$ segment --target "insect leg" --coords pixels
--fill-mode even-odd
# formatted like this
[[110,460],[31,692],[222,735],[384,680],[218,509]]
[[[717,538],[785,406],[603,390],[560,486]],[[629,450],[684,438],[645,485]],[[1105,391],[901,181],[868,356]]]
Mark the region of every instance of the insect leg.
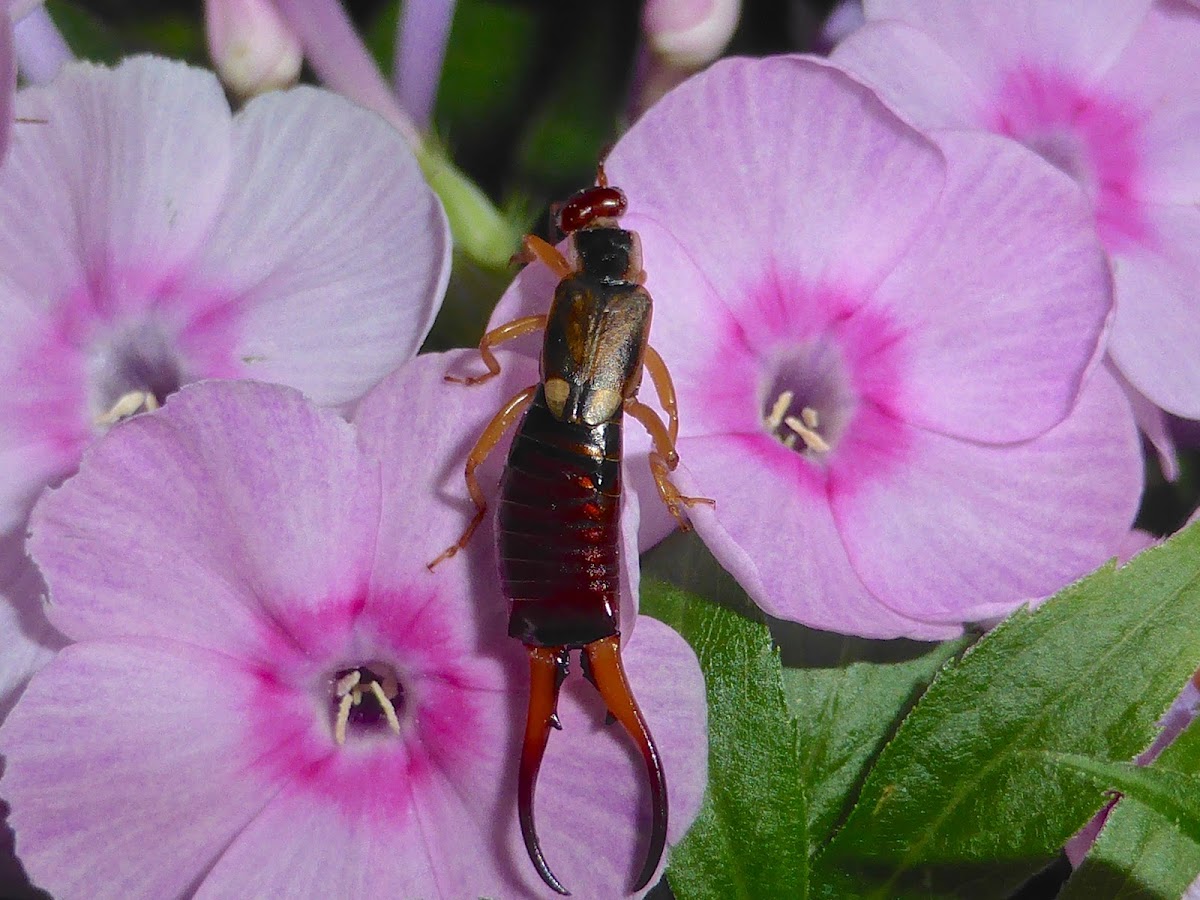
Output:
[[668,432],[672,449],[678,437],[678,411],[676,395],[672,378],[662,358],[652,346],[646,345],[643,365],[650,375],[661,405],[668,415]]
[[572,274],[574,270],[569,262],[555,247],[539,237],[532,235],[524,235],[522,242],[522,250],[513,256],[513,262],[531,262],[538,259],[545,264],[560,281]]
[[552,648],[526,644],[530,662],[530,693],[526,727],[518,774],[518,814],[521,832],[530,859],[545,883],[559,894],[570,895],[548,867],[538,841],[534,820],[534,794],[541,763],[546,749],[551,728],[560,728],[556,711],[559,690],[567,672],[568,652],[564,647]]
[[631,397],[624,402],[624,410],[642,424],[651,436],[653,447],[648,456],[648,461],[661,499],[678,522],[683,532],[692,528],[681,510],[680,505],[692,506],[699,504],[715,505],[715,501],[708,498],[684,496],[670,479],[670,472],[677,467],[679,459],[667,427],[653,409]]
[[475,472],[499,442],[507,430],[529,405],[537,391],[539,385],[532,385],[511,398],[495,415],[485,428],[468,456],[464,473],[469,494],[476,507],[476,513],[459,539],[426,566],[432,571],[437,564],[453,556],[468,543],[474,532],[482,521],[487,508],[486,498],[476,476]]
[[643,756],[649,777],[652,803],[651,837],[646,860],[633,891],[639,891],[647,885],[657,869],[665,847],[668,822],[667,786],[658,751],[626,678],[621,661],[619,637],[615,635],[592,642],[584,647],[581,662],[585,676],[595,685],[612,716],[619,721],[634,741]]
[[486,382],[500,373],[501,368],[491,349],[494,346],[532,332],[546,328],[547,316],[543,314],[518,318],[485,333],[479,344],[479,351],[484,363],[488,369],[487,373],[479,376],[463,377],[448,375],[444,376],[446,381],[460,384],[473,385]]

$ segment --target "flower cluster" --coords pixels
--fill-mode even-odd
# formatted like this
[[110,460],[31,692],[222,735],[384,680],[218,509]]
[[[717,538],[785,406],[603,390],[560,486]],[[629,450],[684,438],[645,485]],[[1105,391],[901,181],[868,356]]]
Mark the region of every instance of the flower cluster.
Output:
[[[1107,262],[1093,231],[1088,207],[1071,182],[1021,149],[991,136],[917,130],[844,72],[809,58],[723,61],[672,93],[640,120],[610,153],[607,172],[631,197],[627,225],[640,233],[656,310],[652,340],[674,374],[681,412],[679,478],[687,493],[715,499],[715,508],[693,507],[692,522],[715,555],[767,612],[817,627],[867,636],[942,638],[1052,592],[1110,557],[1130,527],[1143,484],[1141,454],[1129,402],[1097,359],[1112,303]],[[536,309],[551,289],[543,272],[529,271],[517,281],[493,317],[499,322]],[[645,542],[657,541],[671,525],[644,500]]]
[[[210,52],[231,91],[252,98],[235,113],[213,74],[150,56],[106,68],[36,54],[13,25],[54,29],[34,0],[0,9],[0,560],[0,790],[25,872],[54,896],[552,896],[526,860],[516,798],[530,675],[520,644],[508,638],[489,519],[456,558],[428,567],[474,511],[461,465],[494,413],[540,378],[532,334],[500,352],[501,376],[471,388],[445,381],[479,366],[475,352],[417,355],[439,312],[451,270],[450,223],[422,170],[454,179],[423,154],[453,4],[405,3],[389,87],[336,0],[209,0]],[[1130,530],[1144,487],[1140,426],[1175,474],[1166,413],[1200,420],[1200,359],[1190,344],[1200,263],[1200,59],[1200,4],[1187,0],[1133,0],[1120,4],[874,0],[842,6],[833,56],[722,60],[654,99],[722,51],[736,27],[739,3],[647,4],[642,68],[628,106],[639,117],[606,157],[607,178],[629,198],[618,227],[637,233],[654,310],[650,341],[672,374],[679,410],[678,467],[631,422],[627,431],[620,634],[628,680],[653,731],[669,788],[672,846],[699,814],[708,772],[706,689],[694,651],[668,626],[638,613],[639,556],[675,528],[647,462],[670,465],[688,515],[713,555],[768,615],[851,636],[942,640],[1042,599],[1149,535]],[[590,897],[627,894],[650,827],[642,770],[593,689],[575,677],[564,688],[536,799],[544,851],[564,883]],[[561,274],[535,263],[519,274],[492,313],[492,326],[545,312]],[[341,95],[295,83],[303,60]],[[498,481],[503,444],[478,474],[488,493]],[[495,256],[502,226],[465,238]],[[14,94],[18,59],[28,85]]]
[[[1200,99],[1193,78],[1200,69],[1200,8],[1173,0],[1137,0],[1115,5],[1018,0],[981,9],[949,0],[866,3],[867,23],[836,48],[832,59],[859,75],[920,127],[981,130],[1011,138],[1071,178],[1089,205],[1097,233],[1112,264],[1116,298],[1115,317],[1107,348],[1122,375],[1157,407],[1188,419],[1200,418],[1200,361],[1188,336],[1200,322],[1193,286],[1200,271]],[[1144,427],[1166,457],[1164,468],[1173,473],[1173,455],[1157,411],[1150,407],[1143,412]]]

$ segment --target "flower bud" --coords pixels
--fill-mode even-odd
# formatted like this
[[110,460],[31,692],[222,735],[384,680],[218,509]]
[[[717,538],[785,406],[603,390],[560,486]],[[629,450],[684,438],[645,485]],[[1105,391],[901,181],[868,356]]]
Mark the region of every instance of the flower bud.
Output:
[[643,10],[642,25],[646,38],[656,55],[670,66],[682,69],[697,70],[717,58],[731,39],[739,18],[741,7],[741,0],[648,0]]
[[205,0],[207,38],[210,55],[222,80],[233,93],[244,98],[293,84],[298,78],[302,60],[300,41],[279,14],[272,0]]

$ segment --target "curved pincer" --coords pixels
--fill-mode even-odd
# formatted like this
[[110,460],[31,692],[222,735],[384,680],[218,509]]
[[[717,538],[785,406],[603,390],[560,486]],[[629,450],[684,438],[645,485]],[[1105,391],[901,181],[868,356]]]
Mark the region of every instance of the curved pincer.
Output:
[[668,820],[667,786],[658,751],[626,678],[621,661],[619,637],[613,636],[589,643],[583,650],[582,667],[585,675],[595,685],[606,705],[611,716],[621,723],[637,745],[645,761],[650,781],[652,805],[652,822],[650,842],[646,860],[633,891],[638,891],[646,887],[655,873],[665,848]]
[[559,690],[567,671],[568,654],[565,649],[525,645],[529,654],[531,675],[529,703],[525,735],[521,754],[518,778],[518,813],[521,832],[530,859],[544,882],[557,893],[566,895],[570,893],[553,874],[546,862],[537,837],[534,819],[534,795],[538,774],[547,745],[550,729],[560,727],[556,712]]

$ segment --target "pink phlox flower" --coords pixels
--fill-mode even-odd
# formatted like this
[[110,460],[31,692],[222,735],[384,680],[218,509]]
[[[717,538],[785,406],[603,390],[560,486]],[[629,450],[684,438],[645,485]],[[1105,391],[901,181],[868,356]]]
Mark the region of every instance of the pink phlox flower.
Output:
[[[210,382],[181,389],[157,414],[124,421],[88,451],[78,474],[44,496],[34,513],[30,547],[50,586],[49,618],[73,642],[36,675],[0,731],[6,763],[0,790],[11,805],[18,852],[35,882],[61,898],[216,896],[410,897],[553,896],[533,872],[519,837],[515,806],[518,749],[524,722],[528,668],[521,644],[508,638],[487,525],[465,552],[430,572],[425,565],[464,523],[463,458],[475,432],[516,385],[512,374],[471,390],[442,382],[452,358],[422,355],[365,398],[352,426],[286,388],[249,382]],[[557,871],[582,896],[619,896],[639,860],[639,837],[648,827],[640,767],[620,730],[606,727],[596,694],[574,677],[559,709],[564,728],[552,738],[537,796],[542,842]],[[679,840],[699,808],[707,771],[703,681],[690,647],[662,623],[642,618],[625,648],[626,668],[661,749],[671,791],[672,842]]]
[[1200,279],[1200,71],[1200,8],[1178,0],[1140,0],[1119,4],[1025,0],[993,4],[960,3],[955,0],[876,0],[866,3],[867,24],[839,46],[832,58],[861,76],[918,125],[986,130],[1014,139],[1072,177],[1088,198],[1097,230],[1113,265],[1117,310],[1108,349],[1125,378],[1158,407],[1185,418],[1200,418],[1200,359],[1191,336],[1200,328],[1200,307],[1193,288]]
[[1,709],[60,641],[41,620],[40,585],[19,549],[28,509],[44,486],[71,474],[86,446],[123,416],[156,406],[182,384],[198,379],[253,377],[295,385],[324,405],[350,404],[418,349],[439,307],[449,270],[449,235],[444,213],[403,141],[377,117],[330,93],[307,88],[260,98],[233,116],[213,74],[163,60],[136,57],[113,69],[71,64],[53,84],[19,92],[15,114],[40,121],[18,127],[0,177],[0,376],[6,387],[0,406],[0,581]]
[[[641,233],[647,287],[656,300],[651,340],[674,373],[681,418],[677,480],[687,494],[713,498],[716,508],[692,507],[691,520],[714,554],[768,613],[812,626],[868,636],[946,637],[968,622],[1005,614],[1030,597],[1047,595],[1106,559],[1129,529],[1143,484],[1140,449],[1128,402],[1095,358],[1111,305],[1110,274],[1075,185],[1007,141],[975,134],[922,135],[893,114],[875,95],[832,66],[804,58],[722,61],[670,94],[625,135],[608,158],[608,175],[630,198],[626,226]],[[528,268],[501,302],[494,323],[544,308],[553,281],[540,266]],[[643,540],[653,541],[671,527],[651,494],[642,493]]]

